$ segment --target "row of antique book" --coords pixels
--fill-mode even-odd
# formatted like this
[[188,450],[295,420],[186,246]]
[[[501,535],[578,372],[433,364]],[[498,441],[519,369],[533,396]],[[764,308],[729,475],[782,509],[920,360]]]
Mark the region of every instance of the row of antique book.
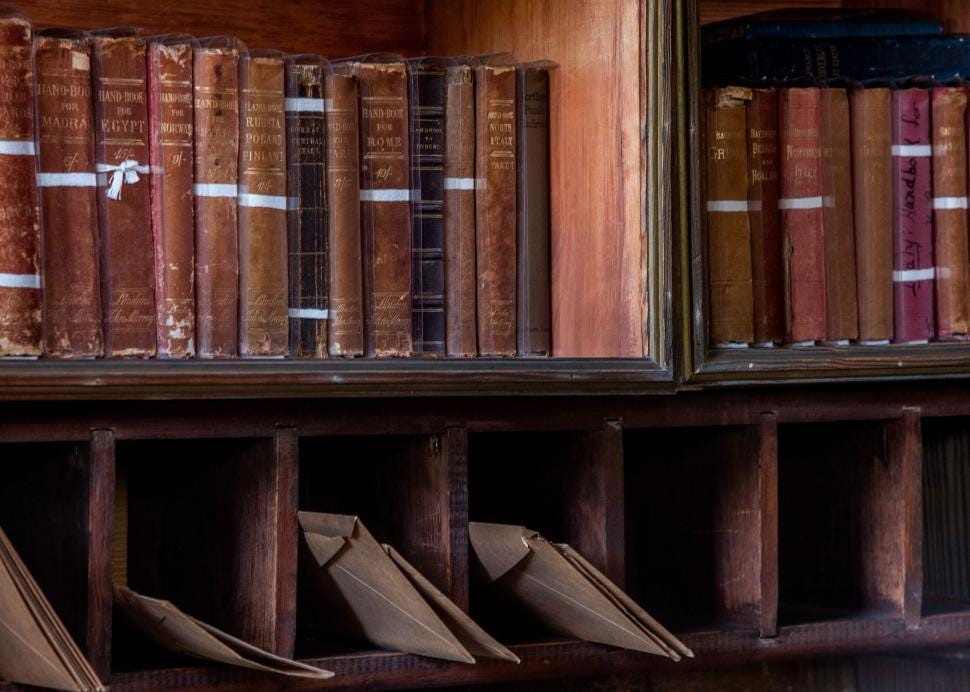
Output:
[[[300,573],[308,586],[305,610],[320,615],[312,618],[314,631],[381,647],[445,660],[473,664],[480,657],[519,663],[519,658],[478,625],[391,546],[379,543],[356,516],[301,512]],[[694,654],[570,546],[550,543],[534,531],[514,525],[470,523],[470,546],[488,584],[501,592],[551,630],[568,636],[679,660]],[[0,613],[6,626],[0,629],[0,679],[62,690],[104,690],[104,686],[52,608],[4,532],[0,528]],[[203,659],[273,674],[318,679],[334,677],[332,672],[265,651],[186,613],[170,602],[138,593],[116,579],[113,603],[133,628],[160,647]]]
[[147,38],[131,28],[86,33],[64,30],[33,31],[25,18],[11,12],[0,18],[0,76],[6,85],[0,105],[0,339],[0,356],[175,358],[412,356],[544,356],[550,354],[549,201],[549,63],[516,64],[508,54],[448,59],[370,55],[331,63],[320,57],[249,49],[231,36],[198,40],[183,34]]

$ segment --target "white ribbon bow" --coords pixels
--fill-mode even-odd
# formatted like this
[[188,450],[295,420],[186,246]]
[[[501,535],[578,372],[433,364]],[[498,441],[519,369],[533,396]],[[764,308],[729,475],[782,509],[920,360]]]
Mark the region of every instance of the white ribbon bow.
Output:
[[120,200],[122,187],[124,183],[132,184],[137,183],[140,179],[138,173],[148,174],[151,169],[147,166],[139,165],[138,161],[129,158],[118,165],[103,164],[99,163],[96,168],[97,172],[102,173],[112,172],[110,183],[105,195],[110,199],[115,200]]

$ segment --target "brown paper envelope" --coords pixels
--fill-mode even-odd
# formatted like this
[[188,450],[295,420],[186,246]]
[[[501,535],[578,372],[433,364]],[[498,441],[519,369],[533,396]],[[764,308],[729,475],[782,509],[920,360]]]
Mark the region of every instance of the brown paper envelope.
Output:
[[384,544],[383,548],[414,587],[464,646],[472,655],[509,661],[519,663],[521,659],[492,637],[414,567],[398,552],[391,546]]
[[475,663],[474,658],[435,613],[360,521],[354,516],[299,511],[298,515],[307,547],[318,569],[303,570],[320,598],[328,605],[328,631],[365,639],[383,648],[460,662]]
[[0,530],[0,679],[20,683],[64,690],[101,690],[105,689],[52,608],[1,528]]
[[306,678],[323,679],[333,677],[334,673],[275,655],[245,642],[182,612],[170,602],[141,595],[124,586],[114,585],[115,602],[137,629],[163,647],[173,651],[204,659],[270,673]]
[[[553,545],[534,532],[523,527],[471,522],[469,526],[470,540],[474,551],[486,573],[497,585],[508,590],[544,624],[556,632],[586,640],[678,659],[678,655],[658,641],[658,636],[644,634],[644,625],[633,619],[572,563]],[[522,545],[528,548],[524,556]]]

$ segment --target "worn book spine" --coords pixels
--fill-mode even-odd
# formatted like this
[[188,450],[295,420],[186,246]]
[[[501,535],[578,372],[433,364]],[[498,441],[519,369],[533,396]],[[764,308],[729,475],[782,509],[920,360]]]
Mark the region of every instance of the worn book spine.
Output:
[[513,66],[481,65],[476,68],[476,256],[478,280],[477,297],[478,343],[480,354],[486,356],[514,356],[516,352],[516,188],[517,154],[515,118],[516,112],[516,71]]
[[928,89],[913,88],[894,91],[892,95],[892,193],[894,317],[894,341],[901,343],[923,343],[935,337],[934,293],[935,273],[933,247],[932,176],[932,153],[930,111],[930,95]]
[[361,356],[364,351],[360,206],[358,99],[358,89],[355,76],[346,74],[332,74],[327,77],[326,90],[331,106],[326,118],[327,134],[327,183],[329,222],[330,319],[328,340],[330,356],[348,357]]
[[754,89],[747,113],[748,217],[751,238],[754,338],[755,345],[771,346],[782,341],[784,337],[784,302],[782,286],[782,241],[778,208],[779,176],[778,89]]
[[192,357],[195,353],[195,254],[193,185],[194,179],[192,61],[193,46],[187,43],[168,45],[155,41],[148,47],[148,72],[151,174],[151,209],[154,244],[157,357],[177,359]]
[[101,268],[101,296],[104,326],[104,355],[111,357],[153,357],[156,350],[156,329],[153,243],[151,226],[149,138],[146,74],[146,45],[143,38],[135,36],[110,37],[100,36],[93,39],[93,66],[96,140]]
[[447,332],[447,355],[454,357],[474,357],[477,353],[475,197],[475,94],[472,68],[466,65],[458,65],[449,69],[448,74],[445,132],[446,140],[446,152],[444,164],[445,186],[444,222],[445,230],[445,293]]
[[228,48],[201,48],[194,53],[194,110],[195,174],[194,193],[196,224],[196,320],[197,353],[200,358],[229,358],[238,355],[238,268],[237,201],[239,127],[238,78],[239,52]]
[[412,329],[414,354],[424,356],[443,356],[445,352],[444,257],[444,142],[445,66],[429,63],[419,63],[412,66],[412,151],[411,163],[412,189],[418,193],[412,207]]
[[518,217],[517,240],[517,350],[520,356],[548,356],[551,352],[550,236],[550,193],[549,160],[550,82],[549,70],[541,67],[526,67],[519,70],[517,76],[517,159],[518,165],[517,184],[518,188],[517,209]]
[[289,298],[288,307],[290,356],[298,358],[325,358],[328,354],[329,294],[327,203],[326,194],[326,133],[323,70],[320,61],[306,63],[291,61],[286,64],[287,185],[290,202],[288,212],[288,268]]
[[936,301],[937,337],[944,340],[963,340],[968,334],[968,268],[967,181],[967,143],[965,118],[967,109],[967,90],[963,87],[937,87],[932,90],[931,116],[933,149],[932,168],[934,239],[934,251],[936,271]]
[[779,113],[779,127],[781,139],[781,196],[779,200],[783,238],[783,261],[786,322],[786,341],[798,345],[809,345],[826,338],[826,315],[822,185],[821,187],[822,142],[820,134],[821,114],[821,96],[819,88],[787,88],[780,92]]
[[40,232],[34,137],[34,71],[31,59],[31,27],[26,20],[15,17],[0,18],[0,77],[5,86],[4,107],[0,113],[0,207],[0,216],[4,221],[0,226],[0,356],[34,357],[42,354],[42,299],[40,267]]
[[891,93],[888,88],[854,89],[851,94],[852,181],[855,210],[856,255],[858,289],[859,339],[861,343],[889,343],[893,333],[893,295],[892,272],[893,261],[892,218],[892,120]]
[[747,151],[747,108],[751,98],[750,89],[729,87],[705,91],[706,218],[709,288],[709,338],[712,345],[744,345],[753,341],[753,304],[751,242],[748,220]]
[[400,62],[378,63],[357,63],[356,72],[360,93],[361,155],[360,176],[360,199],[363,248],[363,274],[366,351],[368,356],[410,356],[412,352],[411,306],[412,302],[410,182],[408,108],[408,81],[406,64]]
[[43,223],[44,343],[46,355],[58,358],[89,358],[103,355],[99,270],[93,103],[91,85],[91,49],[88,39],[39,35],[35,40],[34,50],[38,84],[37,112],[39,149],[38,183]]
[[824,258],[826,342],[837,344],[845,344],[859,337],[859,315],[853,193],[852,188],[853,165],[850,138],[850,108],[848,96],[844,89],[835,88],[820,90],[821,181]]

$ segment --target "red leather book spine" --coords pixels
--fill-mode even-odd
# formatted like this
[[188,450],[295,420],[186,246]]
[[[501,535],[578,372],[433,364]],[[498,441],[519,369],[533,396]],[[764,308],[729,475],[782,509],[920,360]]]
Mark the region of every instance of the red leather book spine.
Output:
[[188,44],[172,44],[152,43],[149,47],[148,69],[151,158],[152,224],[155,253],[155,268],[157,355],[161,358],[188,358],[195,354],[195,303],[194,280],[195,258],[193,183],[194,154],[193,139],[192,46]]
[[91,87],[91,45],[86,39],[39,35],[35,40],[35,63],[37,72],[39,161],[38,181],[43,225],[44,323],[45,354],[59,358],[90,358],[102,355],[101,307],[98,265],[98,217],[97,213],[93,105]]
[[901,343],[924,343],[935,336],[934,295],[933,215],[931,207],[932,191],[932,155],[929,90],[914,88],[892,92],[892,131],[893,231],[894,341]]
[[0,70],[5,88],[0,119],[0,196],[0,238],[0,356],[38,357],[42,351],[42,298],[40,268],[40,233],[34,139],[34,72],[31,60],[31,29],[28,22],[18,17],[0,19]]
[[786,342],[808,345],[826,337],[824,248],[823,241],[823,203],[821,181],[822,147],[820,133],[820,90],[816,88],[793,88],[780,91],[781,175],[781,197],[779,201],[784,241],[783,262],[785,284]]

